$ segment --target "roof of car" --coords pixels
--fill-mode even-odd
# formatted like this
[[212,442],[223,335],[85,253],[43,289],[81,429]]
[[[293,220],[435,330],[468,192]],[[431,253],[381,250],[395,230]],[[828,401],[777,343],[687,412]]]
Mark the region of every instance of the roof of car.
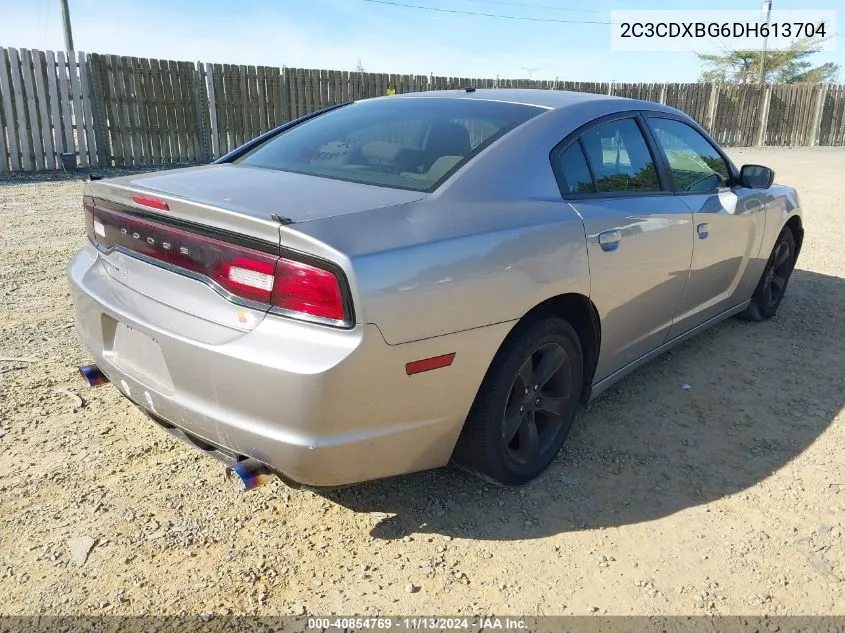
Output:
[[556,90],[530,89],[478,89],[468,92],[464,88],[458,89],[405,93],[390,98],[443,98],[470,99],[516,103],[551,109],[557,109],[587,102],[615,101],[625,108],[637,109],[646,105],[655,109],[671,109],[656,103],[643,101],[601,94]]

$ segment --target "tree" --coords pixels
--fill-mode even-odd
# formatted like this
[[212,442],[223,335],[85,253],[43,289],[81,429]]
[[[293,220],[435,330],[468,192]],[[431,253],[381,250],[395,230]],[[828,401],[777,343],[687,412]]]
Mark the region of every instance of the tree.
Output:
[[[829,62],[814,67],[810,59],[813,55],[820,51],[820,41],[803,39],[795,42],[784,50],[767,51],[765,59],[764,78],[765,83],[833,83],[838,79],[839,65]],[[733,50],[723,54],[697,54],[704,66],[700,80],[706,82],[721,82],[754,83],[759,80],[762,51],[752,50]]]
[[363,73],[367,71],[366,70],[360,57],[358,57],[357,60],[355,71],[359,73]]

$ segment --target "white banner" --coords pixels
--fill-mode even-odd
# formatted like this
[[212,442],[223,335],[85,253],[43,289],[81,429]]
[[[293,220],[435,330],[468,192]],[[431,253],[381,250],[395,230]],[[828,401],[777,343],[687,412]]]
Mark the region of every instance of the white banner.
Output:
[[784,50],[797,41],[804,41],[827,51],[836,51],[836,15],[834,10],[771,10],[768,21],[760,10],[613,10],[611,14],[611,50],[615,52],[637,51],[658,52],[665,51],[724,52],[734,50]]

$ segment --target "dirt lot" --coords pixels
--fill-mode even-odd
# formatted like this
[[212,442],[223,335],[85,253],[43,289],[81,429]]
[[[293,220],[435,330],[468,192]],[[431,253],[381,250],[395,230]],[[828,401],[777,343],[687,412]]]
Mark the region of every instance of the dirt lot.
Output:
[[111,387],[86,390],[75,368],[87,359],[72,326],[72,308],[64,277],[64,263],[84,241],[79,179],[19,178],[0,183],[0,614],[348,613],[673,614],[845,614],[845,415],[845,231],[845,150],[734,150],[736,161],[770,164],[781,181],[798,187],[806,214],[805,246],[778,318],[762,325],[730,320],[658,359],[604,395],[580,415],[567,446],[549,472],[524,490],[496,489],[449,468],[325,494],[290,490],[278,481],[240,497],[229,489],[220,464],[177,442],[152,425]]

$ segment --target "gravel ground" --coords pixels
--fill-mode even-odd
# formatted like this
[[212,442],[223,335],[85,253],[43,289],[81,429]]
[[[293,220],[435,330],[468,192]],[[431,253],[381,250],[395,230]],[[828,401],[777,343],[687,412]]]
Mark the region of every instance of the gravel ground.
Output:
[[85,390],[75,368],[87,359],[72,326],[72,308],[64,276],[64,263],[84,243],[79,178],[29,175],[0,181],[0,600],[0,614],[326,614],[501,613],[524,614],[845,614],[845,428],[842,413],[845,396],[845,252],[842,248],[845,197],[838,185],[845,171],[845,151],[828,149],[734,150],[737,162],[761,162],[777,169],[778,180],[798,187],[806,213],[805,247],[778,318],[760,325],[730,320],[652,362],[582,411],[564,451],[547,474],[520,490],[493,488],[450,468],[321,494],[289,489],[277,481],[246,495],[237,495],[223,482],[223,466],[158,430],[111,387]]

